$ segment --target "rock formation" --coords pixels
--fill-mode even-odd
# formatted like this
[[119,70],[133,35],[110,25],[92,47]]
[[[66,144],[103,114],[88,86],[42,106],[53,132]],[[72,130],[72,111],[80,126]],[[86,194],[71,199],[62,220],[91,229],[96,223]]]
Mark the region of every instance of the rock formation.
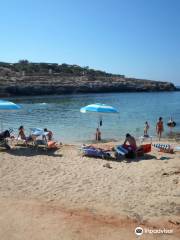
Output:
[[[70,65],[64,64],[60,65],[56,64],[38,63],[40,64],[27,62],[24,66],[20,63],[14,64],[0,63],[0,96],[17,95],[31,95],[54,94],[62,94],[83,93],[118,92],[131,92],[154,91],[172,91],[176,90],[175,86],[169,82],[161,82],[157,81],[147,80],[132,78],[128,78],[123,75],[119,75],[111,74],[100,71],[93,70],[86,67],[82,68],[76,65]],[[35,69],[39,66],[38,70]]]

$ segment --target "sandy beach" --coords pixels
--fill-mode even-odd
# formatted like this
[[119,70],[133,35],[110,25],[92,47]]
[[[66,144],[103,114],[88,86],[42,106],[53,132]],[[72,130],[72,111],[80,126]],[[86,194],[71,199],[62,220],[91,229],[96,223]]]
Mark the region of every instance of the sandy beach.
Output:
[[[173,154],[164,153],[160,153],[157,149],[153,148],[151,153],[144,156],[136,161],[129,162],[125,161],[106,160],[83,157],[77,145],[63,145],[60,150],[56,151],[55,153],[23,147],[8,151],[0,151],[0,239],[6,240],[43,239],[54,240],[89,239],[109,239],[113,240],[120,239],[137,239],[134,230],[137,226],[152,229],[173,229],[173,234],[143,234],[140,239],[170,239],[174,240],[180,238],[180,151]],[[105,143],[99,145],[105,147],[112,147],[117,143]],[[173,146],[179,145],[174,142]]]

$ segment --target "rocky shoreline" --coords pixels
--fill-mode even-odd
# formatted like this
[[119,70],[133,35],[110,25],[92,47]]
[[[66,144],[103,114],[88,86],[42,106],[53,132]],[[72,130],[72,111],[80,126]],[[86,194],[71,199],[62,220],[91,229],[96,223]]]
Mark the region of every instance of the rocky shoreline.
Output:
[[146,80],[142,80],[130,78],[110,77],[105,77],[97,78],[92,80],[85,76],[81,77],[77,76],[72,77],[72,76],[63,77],[61,76],[36,76],[14,77],[10,77],[2,78],[0,75],[0,96],[27,95],[33,95],[56,94],[63,94],[86,93],[96,93],[119,92],[141,92],[164,91],[174,91],[176,90],[175,86],[171,83],[165,82],[159,82]]
[[[111,74],[91,69],[84,68],[78,67],[78,71],[76,65],[68,65],[43,64],[27,63],[19,63],[15,64],[9,64],[4,67],[0,66],[0,96],[32,95],[57,94],[91,93],[123,92],[142,92],[165,91],[173,91],[177,90],[173,83],[148,80],[132,78],[128,78],[123,75],[119,75]],[[32,72],[32,68],[39,67],[40,64],[41,68],[36,72]],[[57,69],[52,70],[55,65]],[[18,70],[16,69],[18,65]]]

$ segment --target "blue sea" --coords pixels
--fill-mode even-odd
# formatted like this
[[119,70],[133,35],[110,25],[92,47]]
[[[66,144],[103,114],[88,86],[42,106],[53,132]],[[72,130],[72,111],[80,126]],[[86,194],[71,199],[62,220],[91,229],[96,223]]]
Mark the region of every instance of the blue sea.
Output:
[[167,122],[172,115],[177,124],[173,131],[180,132],[180,92],[154,92],[152,93],[115,93],[93,94],[84,94],[51,96],[21,97],[9,98],[9,100],[19,104],[22,106],[22,110],[15,112],[0,112],[0,116],[3,120],[3,129],[13,128],[15,133],[20,125],[24,125],[27,135],[30,133],[29,128],[34,127],[42,128],[46,127],[54,132],[54,137],[59,140],[66,143],[83,142],[94,139],[95,133],[99,118],[99,115],[87,113],[80,113],[80,108],[86,105],[94,103],[102,103],[111,105],[119,110],[119,114],[111,114],[103,115],[103,125],[101,129],[103,139],[108,140],[114,139],[119,140],[123,138],[126,133],[130,133],[137,137],[143,135],[144,122],[148,121],[150,125],[150,134],[155,136],[155,128],[157,120],[160,116],[163,117],[165,125],[165,135],[169,130],[167,126]]

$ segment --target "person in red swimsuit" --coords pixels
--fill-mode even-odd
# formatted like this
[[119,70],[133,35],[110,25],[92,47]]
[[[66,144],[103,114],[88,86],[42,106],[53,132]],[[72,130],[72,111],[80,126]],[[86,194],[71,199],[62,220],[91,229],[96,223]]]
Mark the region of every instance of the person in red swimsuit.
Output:
[[156,125],[156,131],[159,138],[159,142],[162,136],[162,132],[164,131],[163,120],[161,116],[159,119],[159,120]]

